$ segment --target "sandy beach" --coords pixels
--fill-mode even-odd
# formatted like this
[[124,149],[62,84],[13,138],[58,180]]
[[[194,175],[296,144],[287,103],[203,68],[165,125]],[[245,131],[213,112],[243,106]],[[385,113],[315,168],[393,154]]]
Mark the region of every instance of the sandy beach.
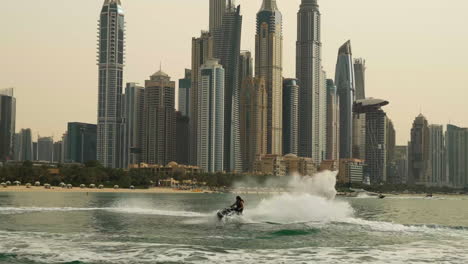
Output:
[[25,186],[8,186],[7,188],[0,187],[0,192],[43,192],[78,193],[162,193],[166,194],[173,193],[175,194],[180,193],[195,193],[193,194],[209,192],[210,191],[200,190],[182,190],[170,188],[164,188],[162,187],[146,189],[133,189],[135,190],[119,188],[121,189],[106,188],[102,189],[94,188],[84,188],[74,187],[73,189],[69,189],[57,187],[51,187],[51,189],[47,189],[42,186],[38,187],[32,186],[29,189]]

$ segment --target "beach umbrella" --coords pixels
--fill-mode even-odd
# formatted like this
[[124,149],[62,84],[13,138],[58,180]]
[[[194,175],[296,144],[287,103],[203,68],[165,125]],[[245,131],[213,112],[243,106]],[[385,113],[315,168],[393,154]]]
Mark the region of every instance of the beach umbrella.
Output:
[[100,186],[97,188],[102,189],[105,187],[103,185],[98,185]]
[[7,184],[4,182],[3,181],[0,185],[5,188],[7,187]]
[[72,189],[73,188],[72,184],[67,184],[67,189]]
[[51,185],[49,184],[44,184],[44,188],[47,189],[51,189]]
[[131,190],[134,190],[135,188],[132,184],[130,187]]
[[66,184],[63,182],[62,181],[59,185],[59,187],[64,188],[66,188]]
[[97,187],[96,186],[95,184],[91,184],[90,183],[89,188],[93,189]]
[[115,185],[114,188],[115,189],[119,189],[119,185]]
[[80,188],[84,189],[86,187],[83,183],[82,185],[81,183]]
[[39,181],[36,181],[34,185],[37,187],[39,187],[41,185]]
[[20,181],[16,181],[13,183],[17,186],[20,186],[21,184],[21,182]]
[[10,186],[8,185],[11,185],[11,181],[7,181],[6,184],[6,185]]
[[30,182],[29,184],[28,182],[26,185],[26,188],[30,188],[31,186]]

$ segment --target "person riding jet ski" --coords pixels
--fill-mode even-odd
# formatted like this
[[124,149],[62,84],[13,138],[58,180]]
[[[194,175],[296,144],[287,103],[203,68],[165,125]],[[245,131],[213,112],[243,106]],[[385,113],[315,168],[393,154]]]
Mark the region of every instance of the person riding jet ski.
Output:
[[240,215],[243,213],[244,207],[244,200],[239,196],[236,197],[236,201],[230,208],[232,209]]

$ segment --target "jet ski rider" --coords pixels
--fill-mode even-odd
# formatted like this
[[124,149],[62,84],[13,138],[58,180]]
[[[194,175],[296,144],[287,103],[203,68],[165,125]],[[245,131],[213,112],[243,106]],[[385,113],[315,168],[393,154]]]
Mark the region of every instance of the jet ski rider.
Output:
[[243,213],[244,207],[244,200],[239,196],[236,197],[236,202],[231,206],[231,210],[232,209],[240,215]]

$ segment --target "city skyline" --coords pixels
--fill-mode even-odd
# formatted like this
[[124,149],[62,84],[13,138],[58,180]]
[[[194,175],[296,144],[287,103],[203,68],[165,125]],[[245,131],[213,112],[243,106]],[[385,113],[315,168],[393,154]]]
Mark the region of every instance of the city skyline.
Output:
[[[324,54],[323,64],[328,76],[333,76],[337,48],[348,39],[353,40],[353,53],[355,57],[361,57],[367,60],[367,96],[387,99],[392,103],[386,111],[393,119],[397,132],[397,142],[401,145],[408,141],[412,118],[420,112],[429,117],[433,123],[451,123],[464,127],[468,125],[468,116],[464,115],[463,99],[467,93],[462,84],[467,83],[466,70],[468,66],[461,47],[466,46],[465,28],[455,27],[464,21],[462,13],[456,15],[468,5],[461,1],[453,1],[450,6],[439,6],[437,1],[423,1],[401,2],[406,8],[401,10],[396,2],[382,6],[367,0],[354,3],[343,3],[319,1],[322,17],[323,46]],[[19,3],[5,2],[8,12],[0,21],[9,21],[10,28],[5,28],[5,48],[0,53],[6,62],[1,67],[0,87],[16,87],[17,107],[17,128],[32,128],[34,138],[38,135],[53,135],[57,140],[66,129],[65,125],[69,120],[96,123],[96,105],[89,103],[98,100],[95,89],[97,81],[94,64],[97,15],[102,5],[101,1],[83,3],[76,18],[72,21],[65,19],[69,5],[55,0],[38,3],[28,3],[32,10],[56,10],[51,17],[46,17],[32,24],[15,22],[23,19],[26,14],[34,18],[35,14],[26,13]],[[162,60],[164,70],[176,79],[183,77],[183,68],[190,68],[190,37],[199,35],[200,28],[208,29],[208,1],[197,0],[185,4],[191,12],[201,14],[199,19],[192,13],[194,24],[170,32],[168,38],[175,39],[167,44],[153,43],[145,44],[145,39],[158,38],[135,29],[150,24],[154,26],[177,22],[175,18],[166,17],[162,19],[145,16],[154,7],[164,9],[169,13],[176,10],[178,1],[171,3],[138,3],[122,1],[127,19],[127,61],[124,82],[143,82],[148,72],[155,71]],[[284,28],[284,76],[294,76],[296,27],[296,16],[300,1],[278,1],[278,6],[283,14]],[[254,50],[255,15],[261,2],[240,0],[244,17],[242,49]],[[431,18],[442,9],[452,15],[436,22]],[[415,12],[417,7],[421,14],[420,19],[416,22],[412,19],[411,12]],[[442,32],[443,38],[426,30],[428,24],[435,31]],[[367,25],[365,21],[377,16],[383,19],[373,21],[373,25]],[[430,52],[444,52],[444,56],[425,56]],[[390,21],[395,12],[399,12],[400,21]],[[70,59],[76,61],[75,65],[61,66]],[[35,45],[26,47],[24,43],[30,43],[29,37],[34,38]],[[32,34],[15,34],[19,29]],[[424,102],[419,99],[418,94],[425,93]],[[72,76],[79,71],[81,76],[78,80]],[[63,20],[63,25],[57,26],[56,19]],[[373,32],[372,39],[362,37]],[[408,40],[403,43],[396,40],[404,37]],[[51,59],[47,59],[51,53],[58,54]],[[53,38],[54,34],[61,34],[61,38]],[[448,89],[452,92],[440,94]],[[400,96],[403,91],[408,96]],[[49,121],[43,123],[46,116]],[[417,31],[417,36],[410,36]],[[381,42],[371,41],[375,38]]]

